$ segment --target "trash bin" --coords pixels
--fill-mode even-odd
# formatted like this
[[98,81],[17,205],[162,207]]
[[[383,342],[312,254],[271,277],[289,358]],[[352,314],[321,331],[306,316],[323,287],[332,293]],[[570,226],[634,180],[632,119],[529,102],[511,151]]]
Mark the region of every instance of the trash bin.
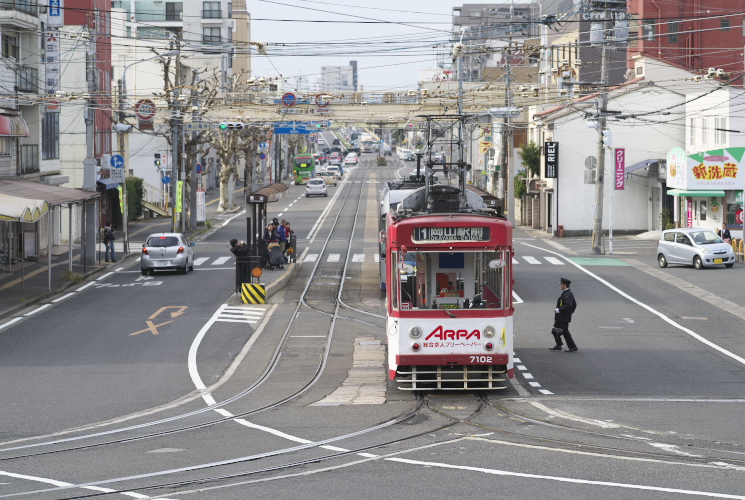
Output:
[[563,225],[559,225],[558,228],[557,235],[559,238],[563,238],[564,236],[564,227]]

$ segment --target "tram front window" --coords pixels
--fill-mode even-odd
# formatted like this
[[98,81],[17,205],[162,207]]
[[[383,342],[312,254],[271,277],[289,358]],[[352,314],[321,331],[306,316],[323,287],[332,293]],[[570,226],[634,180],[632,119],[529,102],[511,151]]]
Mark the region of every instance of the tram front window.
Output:
[[402,310],[421,309],[501,309],[509,307],[509,294],[506,280],[509,276],[510,256],[509,251],[492,252],[406,252],[398,255],[397,264],[398,290]]

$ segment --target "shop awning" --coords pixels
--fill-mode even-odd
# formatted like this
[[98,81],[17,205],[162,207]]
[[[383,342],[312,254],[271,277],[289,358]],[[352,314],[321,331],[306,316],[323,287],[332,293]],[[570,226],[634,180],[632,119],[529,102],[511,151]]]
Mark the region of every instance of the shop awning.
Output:
[[0,115],[0,136],[27,137],[29,136],[29,129],[24,119],[19,116]]
[[96,192],[83,191],[78,189],[66,188],[18,179],[0,179],[0,195],[10,196],[27,200],[42,200],[51,206],[73,203],[80,203],[86,200],[92,199],[100,197],[100,193]]
[[48,205],[45,201],[20,198],[12,196],[0,194],[0,220],[16,221],[23,222],[35,222],[43,215],[48,212]]
[[102,178],[97,181],[97,184],[104,186],[106,190],[110,189],[114,189],[119,187],[120,183],[114,181],[109,178]]
[[642,168],[648,167],[658,162],[658,159],[648,159],[625,167],[625,173],[629,173]]
[[667,191],[667,195],[675,196],[690,197],[725,197],[725,192],[721,190],[692,190],[672,189]]

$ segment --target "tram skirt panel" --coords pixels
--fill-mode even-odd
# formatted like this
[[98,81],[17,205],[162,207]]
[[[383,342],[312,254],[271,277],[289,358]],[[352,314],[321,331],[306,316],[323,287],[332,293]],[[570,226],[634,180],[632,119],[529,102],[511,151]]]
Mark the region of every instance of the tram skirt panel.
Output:
[[243,303],[250,304],[266,304],[266,290],[264,284],[248,283],[242,283],[242,290],[241,294]]

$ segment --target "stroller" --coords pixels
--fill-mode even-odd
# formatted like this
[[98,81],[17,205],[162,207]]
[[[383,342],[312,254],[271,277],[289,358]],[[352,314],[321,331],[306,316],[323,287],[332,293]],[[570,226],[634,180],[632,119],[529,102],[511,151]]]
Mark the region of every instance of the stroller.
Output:
[[268,247],[268,270],[275,270],[277,269],[284,270],[284,266],[285,260],[284,256],[280,248],[279,244],[275,243],[271,243]]

